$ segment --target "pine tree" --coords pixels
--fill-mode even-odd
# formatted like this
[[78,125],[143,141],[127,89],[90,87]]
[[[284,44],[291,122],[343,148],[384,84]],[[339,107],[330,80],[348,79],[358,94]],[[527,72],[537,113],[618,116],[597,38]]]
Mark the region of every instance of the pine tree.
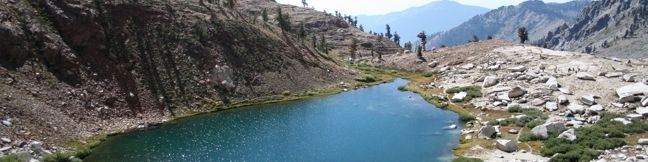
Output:
[[278,8],[277,11],[278,15],[276,19],[279,24],[279,27],[284,31],[291,31],[291,27],[290,23],[289,16],[288,14],[283,14],[281,8]]
[[425,51],[426,50],[425,45],[426,45],[427,35],[426,36],[425,31],[420,32],[417,36],[419,39],[420,37],[420,45],[419,45],[421,49],[421,50]]
[[480,40],[478,36],[474,35],[473,36],[472,42],[479,42]]
[[363,33],[364,31],[363,25],[360,25],[359,28]]
[[400,46],[400,37],[398,33],[396,31],[393,37],[395,37],[393,39],[396,44]]
[[302,23],[300,26],[300,28],[298,34],[299,38],[303,39],[304,37],[305,39],[306,35],[305,25]]
[[389,25],[390,24],[386,24],[386,33],[385,35],[388,39],[392,40],[391,39],[393,35],[391,33],[391,29]]
[[328,49],[327,45],[328,46],[326,42],[326,38],[322,33],[321,37],[320,42],[321,40],[320,46],[320,50],[324,52],[324,53],[328,53]]
[[409,41],[404,44],[404,49],[408,50],[412,50],[412,46],[413,48],[412,43],[412,42]]
[[522,27],[518,29],[518,36],[520,39],[520,43],[523,44],[527,41],[528,41],[528,32],[526,28],[524,27]]
[[262,12],[262,18],[264,22],[267,22],[269,19],[267,12],[267,11],[265,8]]
[[227,0],[226,6],[231,9],[234,9],[236,7],[237,1],[238,0]]

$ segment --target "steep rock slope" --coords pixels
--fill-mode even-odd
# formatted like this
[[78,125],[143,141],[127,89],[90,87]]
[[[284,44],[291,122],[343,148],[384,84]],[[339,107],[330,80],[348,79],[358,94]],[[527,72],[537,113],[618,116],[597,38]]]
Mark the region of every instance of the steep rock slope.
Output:
[[648,44],[648,0],[603,0],[594,2],[582,11],[578,18],[578,22],[571,26],[555,29],[555,31],[548,34],[545,40],[550,48],[562,50],[570,50],[606,56],[629,58],[646,58],[645,52],[648,48],[645,44]]
[[447,31],[433,34],[428,42],[428,46],[437,47],[444,45],[456,45],[465,43],[473,38],[473,34],[477,36],[481,39],[486,39],[489,35],[496,39],[502,39],[512,41],[517,39],[517,29],[520,27],[526,27],[529,31],[529,38],[533,41],[538,40],[545,36],[548,32],[556,28],[565,24],[571,24],[575,22],[577,14],[590,2],[586,0],[581,0],[564,3],[545,3],[539,0],[530,0],[522,3],[516,6],[508,6],[499,8],[484,14],[476,16],[458,26]]
[[401,37],[401,42],[405,42],[410,41],[415,42],[418,38],[416,37],[418,33],[424,30],[428,33],[434,33],[450,29],[470,19],[471,17],[488,12],[491,9],[475,6],[464,5],[450,0],[443,0],[432,2],[423,6],[411,8],[403,11],[391,13],[383,15],[358,15],[359,23],[363,25],[366,31],[370,31],[381,33],[386,33],[386,24],[390,24],[392,32],[398,32]]
[[[260,3],[273,6],[280,5],[270,1],[242,1],[232,8],[199,0],[173,1],[164,0],[148,1],[60,0],[40,0],[28,1],[0,0],[0,38],[0,120],[12,122],[11,126],[0,126],[0,137],[12,139],[16,145],[6,144],[2,146],[19,147],[19,141],[40,140],[50,144],[60,144],[67,141],[117,129],[131,128],[165,120],[174,114],[186,112],[207,111],[202,106],[205,102],[214,103],[255,99],[266,96],[280,95],[286,92],[299,93],[312,89],[325,88],[352,77],[355,72],[316,50],[305,40],[298,38],[295,33],[284,32],[271,22],[266,23],[246,11]],[[333,21],[318,21],[331,32],[339,30],[360,31],[354,27],[330,25]],[[368,35],[362,38],[366,42],[372,42],[378,39]],[[330,42],[342,44],[347,40]],[[363,34],[349,32],[352,36]],[[307,28],[316,32],[319,28]],[[314,15],[317,11],[309,10]]]

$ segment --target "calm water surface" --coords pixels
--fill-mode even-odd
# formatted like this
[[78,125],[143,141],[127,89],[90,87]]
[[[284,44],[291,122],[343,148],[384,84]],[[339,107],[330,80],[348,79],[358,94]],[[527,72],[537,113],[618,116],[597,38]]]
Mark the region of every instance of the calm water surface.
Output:
[[192,117],[154,129],[122,135],[110,138],[96,149],[86,161],[128,162],[151,161],[247,161],[333,161],[337,162],[360,161],[449,161],[452,156],[452,150],[458,143],[458,130],[447,130],[443,128],[458,121],[457,115],[451,112],[438,109],[424,101],[420,96],[410,92],[399,92],[396,87],[407,84],[406,80],[399,79],[394,82],[335,95],[285,103],[253,106]]

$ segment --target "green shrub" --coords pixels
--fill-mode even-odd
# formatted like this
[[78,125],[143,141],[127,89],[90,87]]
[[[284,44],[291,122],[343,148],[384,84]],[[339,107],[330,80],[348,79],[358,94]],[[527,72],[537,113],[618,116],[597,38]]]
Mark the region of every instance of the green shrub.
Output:
[[513,105],[509,107],[508,108],[508,112],[513,113],[518,113],[522,112],[522,107],[519,105]]
[[397,89],[400,91],[407,91],[409,90],[405,87],[407,86],[399,86]]
[[55,152],[57,153],[50,154],[43,157],[43,162],[80,162],[83,161],[71,155],[73,154],[66,152]]
[[467,94],[467,96],[462,100],[461,101],[455,100],[455,102],[466,102],[471,100],[474,98],[482,97],[481,88],[480,86],[467,86],[465,87],[456,87],[446,90],[446,93],[453,94],[459,93],[462,92],[466,92]]
[[0,157],[0,162],[22,162],[27,161],[27,159],[23,159],[25,158],[18,156],[20,155],[13,154],[9,154],[11,155],[8,155]]
[[469,114],[463,113],[459,113],[459,120],[462,122],[468,122],[474,120],[475,120],[477,119],[473,116]]
[[[625,133],[643,133],[647,131],[648,125],[646,121],[634,120],[632,124],[624,125],[611,119],[622,116],[618,114],[605,113],[601,115],[601,120],[597,123],[589,127],[582,127],[575,130],[578,137],[575,141],[568,141],[563,139],[559,139],[554,135],[550,136],[550,138],[544,141],[544,148],[541,152],[543,156],[550,156],[557,155],[550,160],[559,162],[566,161],[589,161],[597,157],[601,153],[595,150],[604,150],[616,148],[626,145],[624,138],[626,137]],[[523,134],[519,140],[528,139]]]
[[291,92],[287,90],[285,91],[283,91],[282,94],[283,96],[287,96],[291,95]]
[[475,158],[469,158],[461,156],[459,157],[458,157],[452,160],[452,162],[483,162],[483,160]]
[[359,81],[357,82],[370,83],[375,82],[378,80],[372,75],[363,75],[363,76],[355,78],[354,80]]
[[83,148],[79,148],[75,150],[74,156],[81,159],[85,159],[87,157],[92,153],[92,149],[85,147],[81,147]]
[[547,121],[539,119],[534,119],[536,120],[531,121],[526,124],[527,127],[532,129],[533,128],[539,125],[541,125],[545,123]]
[[430,72],[424,72],[422,75],[422,76],[427,77],[431,77],[435,74],[434,73]]
[[519,141],[525,142],[528,141],[535,141],[540,140],[543,138],[539,136],[536,136],[532,134],[529,132],[524,132],[526,133],[521,133],[519,139]]

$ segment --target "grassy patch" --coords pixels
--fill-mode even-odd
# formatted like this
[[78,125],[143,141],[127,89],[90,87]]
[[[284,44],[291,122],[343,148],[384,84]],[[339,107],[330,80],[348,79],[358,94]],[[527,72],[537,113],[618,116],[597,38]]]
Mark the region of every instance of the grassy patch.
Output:
[[375,76],[367,74],[364,75],[356,78],[354,80],[359,82],[368,83],[376,82],[377,80]]
[[458,114],[459,118],[460,121],[465,123],[471,121],[476,120],[476,117],[472,115],[465,113],[460,113]]
[[481,88],[480,86],[467,86],[465,87],[454,87],[447,90],[446,89],[446,93],[455,95],[454,94],[462,92],[466,92],[467,94],[467,96],[462,100],[454,100],[452,101],[459,102],[467,102],[473,99],[474,98],[482,97]]
[[452,162],[483,162],[483,160],[475,158],[470,158],[461,156],[459,157],[458,157],[452,160]]
[[648,129],[648,123],[637,119],[633,120],[632,124],[624,125],[621,122],[611,121],[611,119],[622,116],[618,114],[604,113],[598,123],[595,124],[589,127],[583,127],[576,129],[577,140],[572,141],[556,138],[556,135],[551,135],[548,139],[543,141],[544,149],[540,152],[544,156],[555,156],[550,160],[559,162],[566,161],[589,161],[596,158],[601,152],[596,150],[603,150],[616,148],[625,145],[626,143],[625,139],[627,134],[645,133]]
[[56,153],[45,155],[42,160],[44,162],[81,162],[82,160],[73,156],[75,154],[68,152],[56,152]]
[[11,155],[8,155],[0,157],[0,162],[23,162],[28,160],[29,159],[24,159],[24,158],[18,155],[14,154],[9,154]]

